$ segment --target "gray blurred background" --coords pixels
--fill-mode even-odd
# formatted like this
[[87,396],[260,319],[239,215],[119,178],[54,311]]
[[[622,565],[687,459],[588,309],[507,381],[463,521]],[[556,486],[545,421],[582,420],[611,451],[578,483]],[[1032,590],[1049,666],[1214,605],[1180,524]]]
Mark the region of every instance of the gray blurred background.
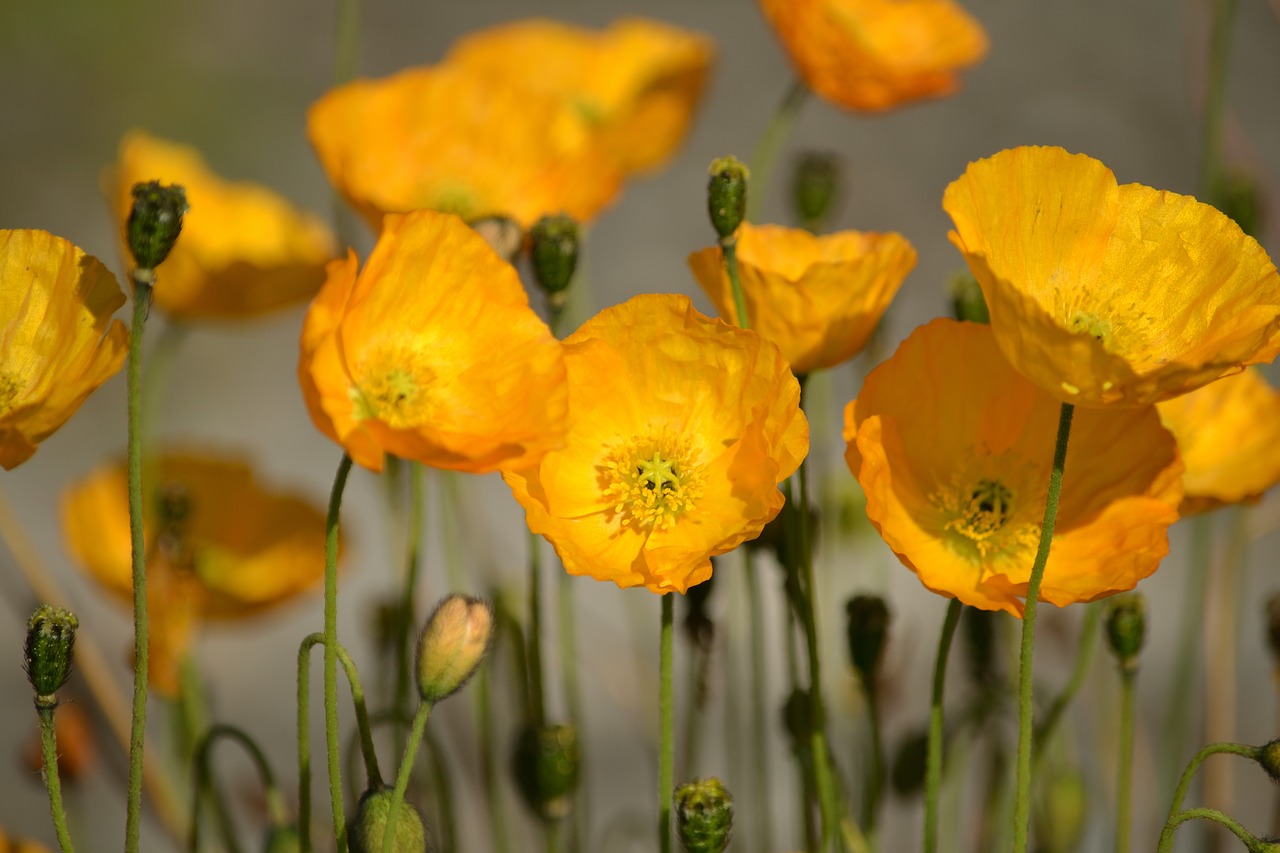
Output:
[[[262,182],[325,216],[332,208],[330,191],[304,136],[304,111],[332,82],[335,8],[331,2],[12,2],[0,3],[0,228],[47,228],[121,268],[98,177],[132,127],[197,146],[221,176]],[[891,311],[884,343],[890,348],[920,322],[947,310],[945,283],[963,262],[947,241],[941,191],[970,161],[1019,144],[1055,144],[1099,158],[1124,181],[1187,193],[1197,191],[1198,114],[1207,39],[1207,3],[1148,0],[1037,3],[1030,0],[968,0],[966,6],[988,28],[992,50],[955,97],[875,117],[854,116],[812,98],[803,111],[767,195],[765,220],[790,222],[784,189],[791,153],[803,148],[830,149],[846,158],[852,188],[832,227],[901,231],[916,245],[920,260]],[[365,0],[362,72],[372,77],[437,60],[458,35],[491,24],[536,14],[599,27],[624,14],[641,14],[702,31],[719,43],[715,73],[687,144],[663,173],[633,182],[591,228],[585,252],[591,302],[567,322],[641,292],[684,291],[709,311],[685,267],[686,254],[711,242],[703,195],[708,161],[727,152],[746,157],[794,76],[756,6],[745,0],[687,0],[439,3]],[[322,506],[340,453],[310,425],[295,380],[301,307],[254,323],[195,327],[180,352],[157,431],[163,438],[245,451],[270,483],[305,493]],[[588,706],[586,780],[599,813],[589,850],[649,850],[655,761],[657,600],[646,593],[583,580],[577,584]],[[831,539],[820,557],[834,746],[846,769],[862,747],[865,725],[841,640],[844,598],[856,590],[887,593],[895,613],[884,717],[891,742],[924,719],[931,657],[946,602],[925,592],[878,539]],[[125,609],[75,572],[60,538],[56,502],[65,485],[125,448],[124,374],[109,382],[28,462],[0,480],[47,565],[69,592],[83,627],[103,648],[125,686],[130,627]],[[199,644],[200,667],[215,690],[214,717],[242,725],[263,741],[293,797],[293,667],[298,640],[321,625],[321,601],[315,595],[270,616],[207,630]],[[1280,14],[1276,0],[1242,0],[1233,37],[1227,158],[1254,171],[1274,198],[1280,158]],[[32,601],[5,552],[0,556],[0,695],[0,827],[54,844],[43,787],[16,757],[34,729],[30,695],[20,669],[22,636]],[[351,545],[339,607],[343,636],[372,678],[366,622],[373,601],[394,589],[397,575],[378,481],[362,471],[352,478],[344,514]],[[1267,501],[1248,518],[1256,538],[1239,615],[1239,737],[1257,743],[1276,735],[1276,707],[1258,602],[1280,583],[1273,558],[1279,509]],[[476,593],[500,584],[521,595],[526,540],[520,514],[497,477],[464,479],[463,561]],[[1178,638],[1187,531],[1179,524],[1167,564],[1141,587],[1153,599],[1148,660],[1141,676],[1141,727],[1156,733],[1166,710],[1172,649]],[[1107,842],[1114,791],[1109,716],[1117,706],[1109,663],[1100,656],[1067,742],[1087,760],[1094,849]],[[93,816],[78,838],[89,853],[118,845],[124,823],[123,754],[103,729],[98,768],[69,801]],[[868,366],[860,363],[834,371],[814,410],[816,488],[848,493],[837,418]],[[452,743],[467,850],[490,849],[478,810],[483,804],[465,696],[446,705],[431,724]],[[1151,780],[1156,764],[1149,735],[1139,735],[1135,843],[1150,848],[1167,804]],[[1079,613],[1048,612],[1038,662],[1046,684],[1059,683],[1070,660]],[[793,773],[780,735],[770,747],[776,778],[774,850],[797,849],[801,842],[789,819]],[[1273,794],[1253,767],[1239,768],[1234,813],[1255,830],[1270,829]],[[445,590],[439,514],[442,478],[433,478],[422,609]],[[717,677],[699,774],[728,773],[742,757],[727,754],[717,728],[727,685]],[[890,802],[891,839],[918,843],[919,804]],[[724,561],[718,613],[741,607],[735,560]],[[942,819],[958,821],[969,801],[961,772],[949,781]],[[227,755],[224,778],[254,790],[248,765]],[[745,648],[744,626],[731,620],[721,628],[721,644]],[[744,812],[735,850],[760,852]],[[144,825],[144,849],[169,849],[151,820]],[[521,814],[516,849],[538,844]],[[745,690],[744,662],[734,650],[735,688]],[[1263,241],[1276,257],[1278,216]],[[320,814],[325,804],[322,773],[315,778]]]

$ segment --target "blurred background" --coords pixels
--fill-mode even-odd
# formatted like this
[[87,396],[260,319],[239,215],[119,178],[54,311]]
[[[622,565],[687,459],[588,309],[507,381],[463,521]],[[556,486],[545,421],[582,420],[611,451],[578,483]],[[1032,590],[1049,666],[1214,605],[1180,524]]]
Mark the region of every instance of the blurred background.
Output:
[[[260,182],[327,218],[334,199],[304,135],[305,109],[333,83],[335,6],[314,0],[68,1],[0,4],[0,228],[41,228],[68,238],[124,274],[99,180],[125,132],[135,127],[198,147],[220,176]],[[1124,181],[1192,194],[1197,191],[1200,104],[1208,35],[1207,3],[1142,0],[1040,4],[1017,0],[966,0],[991,37],[989,58],[967,73],[959,95],[875,117],[849,115],[813,97],[805,107],[766,192],[765,220],[791,223],[786,184],[795,151],[832,150],[844,157],[851,183],[831,227],[900,231],[916,246],[920,260],[888,314],[881,352],[887,354],[917,324],[948,311],[946,283],[964,264],[948,240],[941,191],[970,161],[1018,144],[1053,144],[1100,158]],[[462,33],[519,17],[544,16],[596,27],[638,13],[705,33],[718,43],[717,67],[688,141],[668,168],[633,182],[588,231],[584,259],[590,291],[573,306],[565,326],[640,292],[683,292],[711,311],[685,266],[687,253],[714,242],[705,212],[706,166],[714,157],[733,152],[744,159],[795,76],[756,5],[742,0],[686,0],[438,3],[366,0],[362,12],[361,74],[374,77],[437,60]],[[156,425],[159,438],[244,452],[269,483],[324,503],[341,452],[312,427],[295,380],[302,307],[263,320],[190,329]],[[587,698],[585,779],[612,850],[647,849],[654,781],[658,602],[653,596],[583,579],[578,585]],[[864,720],[842,641],[843,601],[858,590],[886,594],[894,614],[883,717],[891,743],[924,720],[932,656],[946,601],[926,592],[865,525],[829,535],[820,557],[832,721],[838,758],[847,768],[864,738]],[[33,459],[0,479],[37,550],[72,599],[73,607],[126,686],[131,626],[126,609],[75,570],[60,533],[57,502],[65,485],[125,451],[124,373],[98,390]],[[275,613],[205,631],[197,655],[214,692],[213,718],[240,724],[264,742],[291,797],[294,789],[294,660],[299,639],[322,625],[318,593]],[[1280,251],[1280,217],[1274,208],[1280,165],[1280,2],[1240,0],[1229,75],[1228,162],[1249,169],[1265,186],[1274,214],[1262,241],[1274,259]],[[462,560],[478,594],[499,586],[521,595],[527,538],[520,513],[499,478],[431,478],[422,610],[445,591],[440,508],[447,487],[460,491]],[[36,728],[20,658],[32,598],[4,551],[0,554],[0,823],[8,832],[54,843],[44,788],[18,756]],[[1151,848],[1167,803],[1151,781],[1157,765],[1148,739],[1167,711],[1171,657],[1178,641],[1187,532],[1179,523],[1164,567],[1140,586],[1151,600],[1148,652],[1141,677],[1135,844]],[[1280,507],[1267,500],[1246,519],[1254,537],[1238,608],[1238,737],[1258,744],[1277,734],[1277,711],[1260,602],[1280,585],[1274,558]],[[399,566],[377,478],[357,470],[343,509],[349,547],[339,605],[342,635],[361,667],[371,666],[368,618],[374,602],[397,588]],[[1109,834],[1112,726],[1101,723],[1117,706],[1111,666],[1100,656],[1069,733],[1086,764],[1096,826],[1086,844],[1097,848]],[[815,488],[839,496],[855,488],[841,457],[838,416],[870,365],[861,360],[836,370],[815,400]],[[124,757],[103,728],[97,770],[69,798],[89,810],[92,832],[80,832],[88,851],[112,848],[124,832]],[[1038,669],[1047,685],[1061,683],[1071,659],[1079,613],[1047,611]],[[460,735],[451,746],[471,849],[489,849],[476,809],[482,794],[472,741]],[[1234,814],[1254,830],[1268,829],[1275,795],[1254,767],[1238,768]],[[779,821],[790,808],[790,765],[781,733],[773,744]],[[918,802],[893,801],[889,832],[911,844],[917,840]],[[734,759],[712,723],[698,773],[724,773]],[[469,703],[455,698],[432,720],[438,732],[468,732]],[[962,779],[950,779],[943,824],[965,808]],[[737,698],[713,675],[711,721]],[[745,648],[742,624],[721,624],[720,648]],[[252,787],[248,764],[227,757],[224,777]],[[150,820],[144,827],[144,849],[164,849],[164,836]],[[712,611],[740,611],[730,582]],[[729,661],[741,689],[745,662],[736,650]],[[628,847],[626,826],[637,822],[643,839]],[[743,832],[736,850],[759,850]],[[362,229],[358,249],[363,257],[372,241]]]

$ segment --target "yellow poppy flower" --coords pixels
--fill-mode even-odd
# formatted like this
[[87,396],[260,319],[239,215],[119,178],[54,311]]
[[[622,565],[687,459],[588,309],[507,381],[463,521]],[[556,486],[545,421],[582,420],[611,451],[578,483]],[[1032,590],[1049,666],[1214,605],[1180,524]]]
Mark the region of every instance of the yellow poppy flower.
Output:
[[1254,501],[1280,480],[1280,394],[1257,370],[1250,368],[1239,374],[1213,382],[1195,391],[1160,404],[1157,408],[1165,426],[1176,437],[1185,465],[1184,484],[1186,495],[1180,508],[1182,516],[1228,504]]
[[795,471],[808,449],[808,424],[799,408],[799,386],[776,347],[759,336],[697,313],[686,296],[643,295],[598,313],[565,341],[570,407],[565,447],[548,453],[539,466],[504,473],[504,478],[525,510],[528,526],[551,541],[569,573],[613,581],[621,587],[643,585],[656,593],[683,592],[711,576],[711,558],[757,536],[784,504],[777,485]]
[[122,233],[132,205],[131,189],[135,183],[152,180],[183,185],[190,208],[184,217],[181,235],[167,259],[158,267],[153,302],[174,318],[226,320],[257,316],[296,304],[314,296],[324,278],[323,265],[336,254],[334,237],[317,217],[299,210],[271,190],[253,183],[229,183],[210,171],[196,149],[162,140],[135,130],[123,139],[116,165],[105,177],[105,190],[122,235],[123,257],[130,257]]
[[0,230],[0,466],[10,470],[35,454],[37,444],[53,433],[70,417],[89,394],[121,367],[127,351],[127,330],[111,317],[126,301],[117,281],[104,265],[68,241],[41,230]]
[[[146,520],[148,559],[148,611],[150,619],[150,673],[152,685],[167,697],[177,695],[179,668],[201,621],[237,619],[280,604],[322,582],[324,565],[325,513],[304,498],[266,489],[246,462],[236,457],[172,451],[156,457]],[[61,497],[63,533],[76,564],[124,603],[132,600],[131,561],[126,465],[122,462],[100,468],[72,486]]]
[[0,828],[0,851],[7,853],[52,853],[47,847],[39,842],[29,839],[12,836]]
[[306,404],[316,426],[366,468],[381,471],[385,452],[441,468],[481,473],[536,462],[546,451],[562,444],[566,404],[562,347],[530,307],[516,271],[458,217],[426,210],[386,217],[381,235],[361,272],[354,253],[329,265],[327,282],[309,308],[302,331],[299,378]]
[[981,26],[952,0],[761,0],[762,9],[809,89],[842,108],[863,111],[883,111],[920,99],[947,96],[959,89],[958,71],[979,62],[987,53],[988,40]]
[[307,134],[333,186],[378,230],[383,214],[425,209],[454,213],[468,220],[494,215],[510,216],[526,228],[543,215],[565,213],[580,221],[588,221],[617,195],[621,178],[615,163],[585,120],[563,100],[449,66],[410,69],[381,80],[359,80],[330,91],[308,110]]
[[[865,491],[867,516],[898,557],[932,591],[979,608],[1021,615],[1044,512],[1060,403],[1016,372],[1001,355],[990,326],[938,319],[914,331],[894,355],[868,375],[860,395],[845,410],[846,461]],[[1057,521],[1040,597],[1058,606],[1092,600],[1128,589],[1155,570],[1168,549],[1167,527],[1177,519],[1183,469],[1173,437],[1162,427],[1154,406],[1115,410],[1081,409],[1075,412]]]
[[541,18],[500,25],[465,36],[452,47],[445,63],[495,77],[513,85],[544,92],[569,103],[596,129],[625,174],[660,168],[684,139],[707,80],[714,53],[713,43],[701,35],[655,21],[625,17],[601,32]]
[[[907,274],[916,264],[916,252],[901,234],[846,231],[817,238],[805,230],[766,225],[757,227],[744,222],[737,232],[737,254],[741,284],[751,327],[779,346],[796,374],[801,375],[845,362],[862,349]],[[732,288],[718,247],[710,247],[689,255],[689,266],[723,318],[738,322]]]
[[982,287],[999,347],[1018,370],[1060,400],[1077,405],[1145,405],[1177,396],[1251,364],[1270,361],[1280,350],[1280,276],[1263,249],[1223,213],[1192,198],[1135,184],[1118,185],[1112,171],[1096,160],[1057,148],[1021,147],[970,164],[964,175],[947,187],[943,204],[956,226],[950,235]]

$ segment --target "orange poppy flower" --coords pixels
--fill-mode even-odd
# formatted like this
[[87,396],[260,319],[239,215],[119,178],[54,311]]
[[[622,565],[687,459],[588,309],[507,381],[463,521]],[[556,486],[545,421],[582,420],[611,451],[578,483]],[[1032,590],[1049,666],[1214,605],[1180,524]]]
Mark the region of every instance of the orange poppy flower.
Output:
[[1176,437],[1185,464],[1184,485],[1186,494],[1179,511],[1186,515],[1233,503],[1254,501],[1280,480],[1280,394],[1257,370],[1250,368],[1239,374],[1213,382],[1195,391],[1160,404],[1157,408],[1165,426]]
[[[156,457],[146,523],[148,555],[148,611],[150,619],[150,674],[152,686],[165,695],[177,696],[180,666],[198,625],[205,620],[235,620],[283,603],[322,582],[324,565],[325,512],[298,496],[266,489],[246,462],[236,457],[172,451]],[[72,486],[61,497],[63,533],[76,564],[124,603],[132,600],[131,559],[126,465],[122,462],[100,468]]]
[[388,214],[376,246],[361,272],[354,252],[328,266],[328,280],[310,307],[303,326],[298,374],[307,406],[316,426],[366,468],[381,471],[385,452],[441,468],[481,473],[536,462],[546,451],[562,444],[566,403],[562,347],[530,307],[516,271],[458,217],[426,210],[403,215]]
[[117,281],[104,265],[68,241],[41,230],[0,230],[0,466],[10,470],[36,453],[37,445],[61,426],[95,388],[119,370],[126,355],[128,334],[123,324],[111,318],[126,300]]
[[[751,328],[777,344],[799,376],[845,362],[862,349],[907,274],[916,264],[916,251],[901,234],[846,231],[817,238],[805,230],[768,225],[756,227],[744,222],[737,232],[737,254],[741,284]],[[709,247],[688,256],[693,274],[723,317],[737,324],[737,313],[732,290],[719,247]]]
[[525,510],[529,528],[551,541],[570,575],[584,574],[625,587],[643,585],[656,593],[683,592],[711,576],[711,558],[757,536],[784,504],[778,484],[796,470],[808,448],[808,424],[799,408],[799,386],[776,347],[758,335],[700,315],[685,296],[643,295],[598,313],[565,341],[570,407],[565,447],[548,454],[537,467],[504,472],[504,478]]
[[565,213],[580,221],[588,221],[617,195],[621,178],[615,163],[585,120],[563,100],[449,66],[410,69],[381,80],[358,80],[329,92],[308,110],[308,136],[331,183],[378,230],[383,214],[425,209],[454,213],[468,220],[495,215],[510,216],[526,228],[543,215]]
[[465,36],[452,46],[445,63],[498,78],[512,85],[550,94],[575,108],[599,134],[625,174],[650,171],[661,166],[684,139],[707,80],[714,53],[713,43],[704,36],[658,22],[639,18],[625,18],[600,32],[550,20],[534,19],[501,25]]
[[[932,591],[979,608],[1021,615],[1043,517],[1060,403],[1014,370],[1002,356],[989,326],[939,319],[915,330],[893,356],[869,374],[860,395],[845,410],[846,461],[865,491],[867,516],[898,557]],[[1056,525],[1040,598],[1058,606],[1092,600],[1128,589],[1155,570],[1168,549],[1167,527],[1177,519],[1183,469],[1173,437],[1162,427],[1154,406],[1115,410],[1079,409],[1075,414]]]
[[809,89],[842,108],[863,111],[882,111],[924,98],[943,97],[959,89],[958,71],[979,62],[987,54],[988,40],[981,26],[952,0],[761,0],[762,9]]
[[182,234],[167,258],[158,268],[153,302],[174,318],[228,320],[262,315],[303,301],[314,295],[324,278],[323,265],[336,254],[335,241],[326,226],[314,215],[300,211],[273,191],[254,183],[229,183],[210,171],[196,149],[152,137],[141,131],[132,131],[122,141],[116,166],[105,177],[105,190],[121,232],[125,258],[130,256],[122,235],[133,201],[131,190],[135,183],[152,180],[183,185],[190,208],[183,218]]
[[956,226],[950,235],[982,287],[999,347],[1018,370],[1060,400],[1077,405],[1147,405],[1182,394],[1253,363],[1268,362],[1280,351],[1280,275],[1260,245],[1217,209],[1192,198],[1135,184],[1118,185],[1112,171],[1096,160],[1057,148],[1021,147],[970,164],[964,175],[947,187],[943,204]]

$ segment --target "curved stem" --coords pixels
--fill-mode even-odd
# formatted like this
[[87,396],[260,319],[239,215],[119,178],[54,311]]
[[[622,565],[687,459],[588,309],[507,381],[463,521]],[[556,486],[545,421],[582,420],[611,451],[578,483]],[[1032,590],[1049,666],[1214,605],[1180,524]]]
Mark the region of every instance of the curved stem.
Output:
[[940,636],[932,683],[932,693],[930,710],[925,783],[924,853],[936,853],[938,846],[938,795],[941,781],[943,757],[943,698],[947,663],[951,645],[963,607],[959,599],[952,599],[948,607]]
[[49,705],[44,705],[37,698],[37,709],[41,735],[43,758],[43,775],[49,797],[51,814],[57,837],[62,853],[74,853],[74,848],[67,824],[61,793],[54,715],[56,699]]
[[[1174,794],[1164,832],[1172,834],[1171,825],[1180,811],[1194,776],[1207,757],[1216,754],[1228,754],[1241,756],[1256,760],[1259,750],[1255,747],[1234,743],[1214,743],[1203,748],[1187,763]],[[1163,849],[1164,836],[1162,833],[1161,843]]]
[[1030,810],[1032,736],[1033,730],[1032,683],[1036,617],[1040,586],[1049,555],[1055,525],[1074,406],[1062,402],[1044,516],[1039,543],[1027,587],[1020,652],[1018,693],[1019,709],[1019,734],[1017,755],[1013,850],[1017,853],[1027,850]]
[[422,739],[428,717],[433,706],[427,702],[421,702],[414,717],[401,761],[387,814],[385,830],[382,841],[382,853],[392,853],[397,819],[400,807],[404,799],[416,754]]
[[1196,808],[1183,811],[1171,817],[1162,832],[1157,849],[1157,853],[1171,853],[1174,836],[1178,827],[1183,823],[1195,819],[1201,819],[1217,822],[1232,832],[1250,850],[1256,850],[1258,840],[1239,823],[1227,815],[1215,809],[1203,808]]
[[1054,699],[1040,724],[1034,728],[1032,767],[1037,766],[1043,752],[1065,711],[1080,689],[1089,671],[1098,632],[1097,627],[1103,605],[1099,601],[1085,605],[1085,613],[1074,666],[1068,682]]
[[[205,790],[217,791],[213,781],[210,755],[213,744],[220,738],[227,738],[238,742],[245,749],[256,768],[263,785],[268,816],[273,828],[288,825],[289,817],[284,800],[265,755],[255,741],[245,732],[237,727],[224,724],[218,724],[210,727],[199,741],[195,754],[194,765],[196,780],[193,797],[192,819],[189,851],[199,850],[200,816],[200,797]],[[227,848],[233,851],[238,849],[233,833],[226,838]]]
[[324,664],[323,679],[327,766],[333,825],[339,853],[347,849],[340,760],[337,703],[337,556],[340,509],[346,481],[352,466],[351,457],[344,453],[338,467],[331,492],[326,523],[325,580],[324,599]]
[[659,733],[660,740],[658,786],[659,819],[658,824],[660,853],[671,853],[671,810],[674,784],[673,775],[674,748],[673,651],[674,593],[665,593],[661,598],[660,658]]
[[1116,853],[1129,853],[1131,832],[1133,752],[1135,723],[1135,697],[1136,671],[1131,667],[1121,666],[1121,706],[1117,782],[1117,816],[1115,846]]
[[761,199],[766,191],[774,164],[801,108],[807,99],[809,90],[802,80],[797,79],[788,90],[759,138],[750,163],[750,175],[754,189],[749,191],[747,203],[747,221],[757,221],[762,207]]

